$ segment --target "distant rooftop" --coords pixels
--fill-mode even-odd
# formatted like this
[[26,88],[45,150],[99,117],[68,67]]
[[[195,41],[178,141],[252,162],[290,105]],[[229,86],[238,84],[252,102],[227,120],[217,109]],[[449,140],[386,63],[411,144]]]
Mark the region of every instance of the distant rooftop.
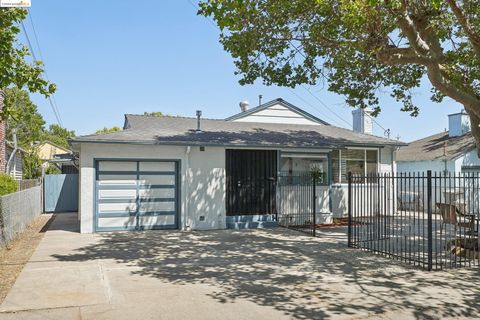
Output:
[[416,161],[439,160],[453,160],[470,151],[476,147],[474,138],[470,131],[460,136],[450,137],[448,131],[437,134],[414,141],[405,146],[401,147],[397,154],[397,161]]

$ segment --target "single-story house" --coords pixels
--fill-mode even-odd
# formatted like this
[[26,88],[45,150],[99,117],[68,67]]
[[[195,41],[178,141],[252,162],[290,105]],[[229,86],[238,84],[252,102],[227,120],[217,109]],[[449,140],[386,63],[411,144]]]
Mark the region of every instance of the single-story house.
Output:
[[[139,229],[221,229],[234,226],[235,217],[249,215],[255,218],[275,214],[277,198],[275,184],[279,176],[308,171],[314,166],[322,172],[322,180],[318,188],[318,211],[326,219],[333,217],[342,217],[346,214],[347,172],[363,174],[395,171],[395,153],[401,142],[371,135],[371,123],[360,126],[363,133],[334,126],[281,99],[277,99],[250,109],[245,103],[241,103],[241,112],[226,119],[203,119],[197,111],[197,117],[126,115],[123,131],[111,133],[76,137],[71,142],[72,146],[80,155],[79,217],[82,233],[105,231]],[[368,120],[360,111],[353,114]]]
[[406,146],[401,147],[397,153],[397,166],[398,172],[425,172],[428,170],[439,173],[444,172],[456,173],[465,172],[476,172],[480,171],[480,161],[474,138],[471,133],[469,116],[463,109],[460,113],[449,114],[449,130],[411,142]]

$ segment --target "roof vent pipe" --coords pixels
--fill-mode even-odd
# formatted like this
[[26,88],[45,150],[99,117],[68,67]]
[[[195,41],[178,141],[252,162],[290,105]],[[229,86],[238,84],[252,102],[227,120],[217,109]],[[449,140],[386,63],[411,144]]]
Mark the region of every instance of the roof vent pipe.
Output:
[[202,112],[201,110],[197,110],[196,112],[197,120],[197,127],[196,132],[201,132],[201,120]]
[[249,102],[247,101],[241,101],[239,104],[241,111],[241,112],[245,112],[248,111],[249,107]]

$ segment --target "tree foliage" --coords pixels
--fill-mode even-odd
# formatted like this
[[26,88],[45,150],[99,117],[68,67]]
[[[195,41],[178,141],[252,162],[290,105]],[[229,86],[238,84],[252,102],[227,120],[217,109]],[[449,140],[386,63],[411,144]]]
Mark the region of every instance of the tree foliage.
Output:
[[114,126],[110,128],[105,127],[96,131],[95,134],[102,134],[116,132],[123,130],[121,128],[117,126]]
[[161,112],[156,111],[152,112],[144,112],[144,115],[147,116],[162,117],[163,115],[163,113]]
[[[29,58],[30,54],[26,46],[19,43],[17,37],[20,32],[19,24],[26,18],[28,12],[24,9],[16,8],[0,8],[0,92],[10,87],[14,86],[27,89],[31,92],[38,92],[46,96],[52,94],[56,89],[55,85],[42,78],[43,69],[43,65],[42,61],[33,61]],[[0,119],[5,119],[9,110],[5,109],[0,114]]]
[[68,140],[74,137],[75,137],[75,131],[72,131],[65,128],[63,128],[57,124],[51,124],[48,128],[48,130],[45,130],[43,134],[43,139],[41,140],[47,140],[57,145],[61,146],[65,148],[69,148],[69,145]]
[[414,90],[419,87],[423,77],[427,77],[432,85],[432,100],[438,102],[447,96],[462,104],[471,117],[474,136],[480,142],[480,17],[480,4],[478,0],[468,1],[446,0],[407,1],[403,0],[353,0],[349,1],[307,0],[208,0],[200,3],[200,14],[214,18],[221,30],[220,41],[234,59],[241,84],[250,84],[260,77],[266,85],[274,84],[291,87],[301,84],[316,84],[323,81],[328,82],[328,90],[345,96],[346,102],[353,107],[373,107],[376,115],[381,109],[378,95],[382,92],[388,92],[402,104],[402,110],[416,116],[420,110],[412,98]]
[[16,180],[12,177],[3,173],[0,173],[0,196],[16,192],[18,188],[18,184]]
[[55,124],[50,125],[48,129],[45,128],[45,122],[42,115],[38,111],[37,106],[30,100],[29,93],[16,87],[5,89],[5,110],[7,128],[7,139],[12,142],[12,131],[15,127],[17,130],[18,145],[26,152],[23,155],[23,178],[28,179],[37,178],[41,176],[41,161],[38,156],[35,146],[37,143],[47,140],[60,146],[68,148],[68,140],[76,135],[74,132],[61,127]]
[[45,122],[42,116],[38,111],[37,106],[30,100],[29,93],[16,87],[10,89],[6,89],[5,108],[9,111],[5,114],[9,115],[6,120],[7,128],[7,139],[11,141],[12,139],[12,129],[17,127],[17,137],[19,146],[25,149],[30,148],[33,142],[40,141],[43,134]]

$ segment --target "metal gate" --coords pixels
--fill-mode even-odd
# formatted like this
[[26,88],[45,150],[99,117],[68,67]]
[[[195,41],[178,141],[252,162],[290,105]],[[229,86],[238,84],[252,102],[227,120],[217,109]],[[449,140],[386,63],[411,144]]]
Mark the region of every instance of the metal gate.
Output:
[[296,230],[315,236],[316,228],[316,185],[315,176],[308,172],[307,173],[291,174],[280,174],[278,178],[277,188],[278,188],[277,204],[278,212],[278,222],[280,226]]
[[155,229],[174,229],[178,228],[179,199],[178,194],[178,162],[174,161],[146,160],[102,160],[96,162],[96,210],[95,221],[96,231],[134,230]]
[[59,174],[57,175],[45,175],[44,180],[44,212],[52,213],[69,212],[73,212],[78,211],[78,174]]
[[275,214],[276,210],[276,189],[275,189],[277,169],[277,151],[267,150],[234,150],[226,149],[226,216],[247,215],[256,215]]

